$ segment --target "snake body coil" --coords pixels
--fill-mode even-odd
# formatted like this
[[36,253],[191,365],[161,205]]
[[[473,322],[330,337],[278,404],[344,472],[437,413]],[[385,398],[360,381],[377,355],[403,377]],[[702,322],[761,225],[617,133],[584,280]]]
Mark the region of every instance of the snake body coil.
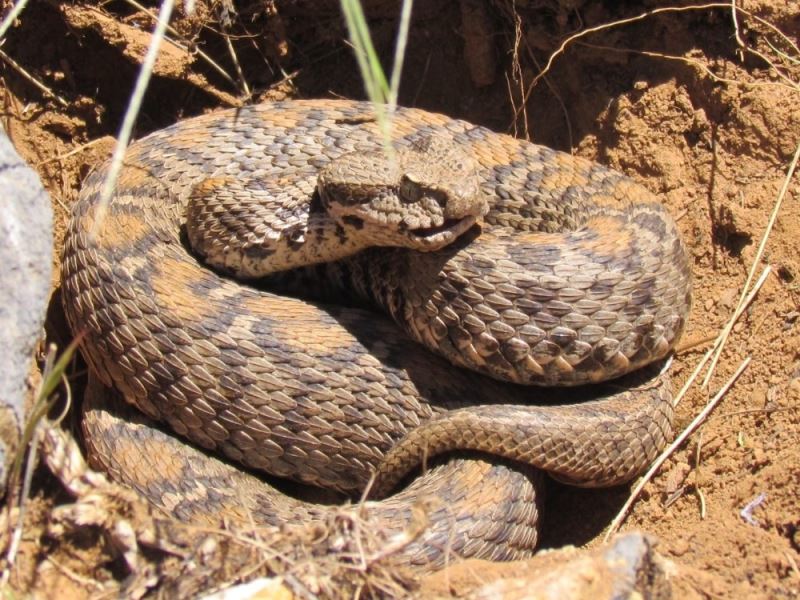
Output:
[[[341,101],[296,101],[253,106],[194,118],[148,136],[130,147],[112,202],[101,221],[97,202],[105,170],[87,179],[68,231],[62,272],[65,309],[74,332],[86,331],[81,346],[93,374],[146,414],[200,446],[269,474],[348,493],[359,493],[375,472],[377,493],[387,493],[429,453],[477,451],[421,477],[401,493],[375,506],[392,526],[401,528],[415,496],[426,495],[445,501],[433,514],[431,531],[409,550],[412,562],[440,561],[444,545],[461,555],[508,559],[529,553],[535,543],[537,474],[517,460],[579,485],[610,485],[631,479],[645,467],[671,434],[671,406],[666,378],[651,373],[628,375],[628,388],[600,384],[557,392],[535,386],[597,383],[627,374],[667,355],[683,329],[690,302],[689,259],[673,222],[645,189],[604,167],[459,121],[414,109],[398,109],[391,130],[400,160],[385,168],[366,158],[365,171],[388,176],[389,195],[380,197],[336,161],[382,154],[380,134],[368,104]],[[192,517],[203,509],[263,515],[266,521],[310,516],[317,512],[215,462],[142,424],[123,425],[96,418],[93,458],[166,510]],[[189,249],[189,241],[218,268],[253,277],[274,263],[283,268],[348,256],[355,251],[375,209],[388,228],[386,246],[413,240],[412,248],[367,249],[338,262],[291,273],[280,284],[293,289],[321,276],[308,293],[325,298],[342,291],[383,307],[400,326],[364,310],[290,298],[232,280],[202,265]],[[250,497],[224,489],[240,478],[257,490]],[[436,166],[430,156],[445,155],[445,146],[463,153]],[[325,215],[338,210],[344,215],[331,224]],[[478,190],[478,209],[467,201]],[[439,355],[425,353],[409,336]],[[148,472],[139,460],[163,472]],[[481,225],[473,223],[489,207]]]

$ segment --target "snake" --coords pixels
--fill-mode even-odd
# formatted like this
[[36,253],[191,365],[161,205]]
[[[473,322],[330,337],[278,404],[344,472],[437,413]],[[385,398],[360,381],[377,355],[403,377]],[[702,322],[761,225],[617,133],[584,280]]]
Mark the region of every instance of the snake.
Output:
[[74,206],[65,241],[61,275],[64,310],[91,372],[83,418],[90,462],[134,488],[167,514],[193,522],[294,523],[323,518],[334,508],[307,501],[288,481],[357,499],[368,492],[366,507],[379,530],[402,531],[424,507],[425,528],[402,552],[411,565],[440,565],[454,556],[509,560],[534,552],[541,519],[543,474],[579,486],[609,486],[627,482],[642,472],[672,436],[673,411],[668,375],[661,366],[683,332],[692,300],[689,255],[674,221],[653,193],[631,179],[600,164],[437,113],[401,106],[391,111],[388,129],[369,103],[335,99],[267,102],[190,118],[143,137],[129,146],[109,204],[102,201],[109,163],[89,175]]

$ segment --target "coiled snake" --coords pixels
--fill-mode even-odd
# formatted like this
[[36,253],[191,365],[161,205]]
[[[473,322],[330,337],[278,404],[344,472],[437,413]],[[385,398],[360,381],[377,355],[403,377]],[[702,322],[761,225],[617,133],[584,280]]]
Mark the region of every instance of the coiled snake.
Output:
[[[388,500],[367,504],[389,527],[403,528],[417,497],[431,497],[429,530],[406,550],[412,563],[442,562],[443,553],[501,559],[528,555],[536,543],[538,469],[578,485],[614,485],[638,475],[671,435],[672,408],[666,379],[651,369],[613,384],[584,386],[620,377],[667,355],[683,330],[691,296],[688,256],[673,222],[648,191],[608,168],[447,117],[413,109],[398,109],[393,118],[393,152],[386,153],[370,105],[350,101],[315,100],[262,104],[193,118],[145,137],[130,147],[112,202],[100,221],[98,199],[105,168],[87,179],[67,233],[62,275],[65,310],[94,377],[149,416],[198,445],[256,470],[355,495],[377,474],[372,491],[382,496],[429,457],[453,452],[456,458],[423,474]],[[186,519],[280,520],[314,518],[327,509],[299,502],[149,426],[124,410],[89,406],[86,418],[91,458],[166,511]],[[266,292],[264,280],[235,281],[226,272],[252,278],[278,270],[335,260],[269,278],[278,289],[303,289],[314,301]],[[365,302],[381,306],[395,323],[359,307]],[[350,305],[338,306],[314,303],[345,295]],[[218,269],[204,266],[190,246]],[[540,385],[575,386],[558,392]]]

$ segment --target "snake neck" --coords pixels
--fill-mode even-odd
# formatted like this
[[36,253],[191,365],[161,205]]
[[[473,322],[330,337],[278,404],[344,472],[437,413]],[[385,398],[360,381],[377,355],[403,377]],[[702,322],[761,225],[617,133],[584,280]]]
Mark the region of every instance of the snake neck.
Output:
[[[338,260],[356,253],[365,246],[358,228],[338,221],[324,210],[317,195],[312,191],[306,195],[311,201],[297,201],[299,195],[286,190],[276,190],[259,182],[240,181],[230,178],[209,178],[196,185],[189,196],[186,211],[186,232],[192,249],[210,266],[241,278],[259,278],[309,265]],[[278,200],[272,204],[263,200],[266,195],[273,195]]]

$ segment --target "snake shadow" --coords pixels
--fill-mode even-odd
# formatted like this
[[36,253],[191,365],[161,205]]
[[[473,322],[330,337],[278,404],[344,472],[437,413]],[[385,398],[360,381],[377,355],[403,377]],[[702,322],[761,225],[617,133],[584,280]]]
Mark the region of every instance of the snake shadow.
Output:
[[594,489],[578,488],[547,479],[540,541],[537,549],[555,549],[568,545],[583,546],[600,536],[609,525],[627,500],[630,492],[630,485],[617,486],[612,488]]

